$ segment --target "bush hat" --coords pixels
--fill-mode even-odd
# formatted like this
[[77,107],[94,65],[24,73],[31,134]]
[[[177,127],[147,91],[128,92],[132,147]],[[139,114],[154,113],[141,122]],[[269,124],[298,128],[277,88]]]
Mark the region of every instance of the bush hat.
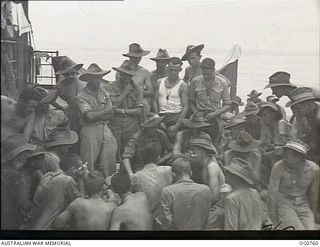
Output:
[[193,129],[198,128],[207,127],[211,125],[205,121],[205,118],[201,112],[197,112],[193,114],[192,115],[189,119],[182,119],[183,124],[189,128]]
[[161,117],[157,114],[155,114],[153,115],[147,119],[143,125],[142,126],[142,127],[147,128],[153,127],[157,125],[162,122],[162,121],[164,118],[165,117]]
[[77,143],[78,139],[78,136],[76,132],[67,128],[63,127],[58,127],[54,129],[53,129],[49,136],[50,140],[45,143],[44,144],[44,145],[46,148],[60,145],[71,145]]
[[281,86],[287,86],[296,88],[297,86],[294,85],[290,83],[290,74],[286,72],[282,71],[278,71],[269,77],[269,84],[263,89],[269,88]]
[[231,100],[231,103],[236,104],[238,106],[242,106],[245,104],[241,101],[243,100],[238,96],[234,96]]
[[68,57],[64,57],[61,62],[60,62],[58,66],[59,68],[57,72],[54,74],[58,75],[62,75],[66,73],[72,72],[76,72],[80,70],[82,68],[83,64],[78,64],[74,62]]
[[245,119],[241,118],[231,118],[229,122],[225,124],[227,125],[224,126],[225,129],[228,129],[237,125],[242,124],[246,122]]
[[170,57],[166,49],[159,49],[157,54],[156,57],[152,58],[150,58],[151,60],[156,61],[162,60],[167,61],[169,61]]
[[249,152],[255,149],[259,146],[260,142],[254,139],[248,132],[244,131],[240,131],[239,135],[237,139],[238,140],[233,141],[229,143],[229,147],[233,150],[240,152]]
[[200,44],[202,45],[189,45],[187,46],[185,54],[182,56],[181,60],[184,61],[188,60],[189,55],[192,53],[197,52],[201,52],[204,47],[204,44]]
[[266,102],[270,102],[274,103],[279,101],[279,98],[278,97],[274,95],[269,95],[271,96],[267,96],[266,100],[268,101]]
[[79,76],[79,80],[84,81],[90,82],[92,79],[93,78],[99,77],[101,78],[107,74],[111,72],[111,70],[103,70],[95,63],[91,63],[93,64],[90,64],[86,72],[82,74]]
[[276,119],[278,120],[282,119],[282,114],[279,110],[277,106],[277,105],[273,104],[275,103],[269,102],[261,102],[259,105],[260,108],[258,113],[256,114],[261,117],[261,113],[264,109],[268,108],[273,110],[276,114]]
[[291,139],[281,148],[287,148],[295,151],[300,153],[304,155],[306,155],[309,150],[310,149],[308,145],[300,140]]
[[210,152],[214,154],[218,154],[218,153],[216,149],[212,143],[212,141],[211,137],[207,134],[202,132],[202,133],[199,134],[191,138],[188,145],[189,147],[192,146],[197,146],[205,149]]
[[252,102],[248,102],[250,103],[246,104],[244,111],[238,114],[237,116],[239,117],[252,115],[256,115],[258,113],[259,109],[258,105]]
[[255,89],[251,91],[250,94],[246,95],[251,98],[254,97],[259,97],[262,93],[257,91],[257,89],[256,91]]
[[141,45],[137,43],[133,43],[129,45],[129,52],[125,54],[123,54],[123,56],[130,57],[140,57],[148,55],[151,51],[147,50],[142,50],[144,49],[140,46]]
[[22,134],[13,134],[4,139],[1,143],[1,160],[2,162],[6,162],[11,160],[19,154],[25,151],[32,151],[36,150],[36,145],[35,145],[28,143],[24,135]]
[[136,73],[133,69],[132,62],[130,60],[126,60],[119,66],[121,67],[112,67],[112,69],[116,70],[118,72],[122,72],[132,76],[136,75]]
[[289,96],[290,96],[291,101],[289,101],[286,105],[286,107],[291,107],[294,105],[304,101],[311,100],[317,100],[317,98],[312,88],[306,87],[298,87],[291,92]]
[[255,177],[251,167],[249,163],[247,161],[240,158],[233,158],[229,166],[223,166],[224,169],[233,174],[241,178],[251,185],[254,185],[255,181]]

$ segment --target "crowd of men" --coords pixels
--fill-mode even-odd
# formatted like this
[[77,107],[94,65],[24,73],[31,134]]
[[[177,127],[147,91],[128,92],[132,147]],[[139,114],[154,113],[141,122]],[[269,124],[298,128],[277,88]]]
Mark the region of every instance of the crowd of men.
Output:
[[[290,74],[281,70],[270,76],[267,88],[271,88],[273,94],[263,100],[259,91],[253,90],[249,93],[244,110],[238,108],[244,104],[239,96],[230,98],[230,81],[216,70],[214,59],[200,56],[205,45],[188,45],[183,58],[171,57],[165,49],[159,49],[156,57],[150,58],[156,62],[156,69],[151,72],[139,65],[142,58],[150,53],[135,42],[129,46],[129,52],[122,55],[127,57],[119,67],[112,67],[116,72],[115,81],[109,82],[102,78],[112,71],[104,70],[93,62],[84,73],[78,73],[84,64],[75,64],[66,58],[56,73],[60,80],[53,90],[49,91],[37,85],[22,92],[17,102],[5,96],[1,96],[1,229],[38,230],[73,229],[80,230],[264,230],[266,226],[280,229],[313,230],[319,218],[319,97],[311,87],[298,87],[290,82]],[[284,108],[276,103],[282,97],[288,97],[287,106],[292,110],[292,117],[288,119]],[[184,60],[189,62],[182,79],[181,73]]]

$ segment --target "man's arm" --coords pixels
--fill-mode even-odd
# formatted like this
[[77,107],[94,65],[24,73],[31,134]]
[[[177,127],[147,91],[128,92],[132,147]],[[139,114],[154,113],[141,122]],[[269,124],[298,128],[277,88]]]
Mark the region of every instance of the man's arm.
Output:
[[53,228],[56,229],[66,229],[68,225],[68,224],[72,218],[74,209],[73,208],[74,206],[77,202],[77,200],[75,200],[59,215],[58,215],[53,224]]
[[269,212],[273,222],[275,223],[278,222],[277,214],[276,213],[277,209],[276,208],[276,204],[279,199],[279,189],[280,179],[282,175],[280,162],[282,162],[283,161],[278,161],[273,167],[271,171],[267,196],[267,204]]
[[197,110],[195,102],[196,102],[195,95],[195,86],[196,80],[192,80],[188,89],[188,93],[189,103],[190,112],[193,113],[197,112]]
[[165,187],[162,191],[162,194],[160,204],[160,209],[158,217],[156,218],[156,222],[160,225],[161,229],[166,230],[170,228],[172,224],[173,218],[173,216],[171,211],[172,203],[173,205],[172,199],[169,193]]
[[125,147],[122,157],[122,161],[125,169],[130,176],[131,174],[132,176],[133,172],[130,159],[131,159],[135,156],[136,152],[137,144],[137,137],[136,133],[128,142]]
[[225,230],[239,230],[239,224],[238,220],[239,218],[237,206],[235,201],[231,199],[226,198],[225,201]]
[[319,197],[318,199],[319,191],[319,168],[315,163],[313,168],[313,174],[314,174],[312,182],[309,188],[308,195],[311,209],[314,215],[316,215],[316,211],[318,203]]
[[159,96],[159,90],[160,80],[158,80],[156,86],[157,87],[153,90],[155,90],[153,104],[153,109],[156,114],[159,114],[159,102],[158,104]]
[[187,86],[184,82],[179,89],[180,93],[181,101],[183,108],[181,112],[178,120],[176,124],[168,128],[169,135],[174,136],[182,125],[182,119],[186,117],[188,113],[189,108],[188,97],[188,84]]
[[143,90],[143,96],[146,97],[153,97],[154,93],[153,87],[151,82],[150,75],[149,71],[145,70],[145,82],[146,88],[147,89]]
[[[127,96],[131,91],[132,89],[133,91],[133,86],[137,86],[132,82],[132,84],[126,84],[124,89],[117,97],[113,97],[112,103],[115,108],[119,108],[123,103]],[[112,93],[111,91],[110,93]]]
[[182,131],[180,131],[176,134],[175,141],[175,142],[173,146],[173,157],[175,158],[180,157],[184,157],[185,155],[181,153],[181,149],[183,144],[185,140],[185,136],[184,133],[186,132]]
[[29,141],[33,132],[34,128],[35,120],[35,116],[36,116],[35,112],[32,112],[30,116],[29,116],[27,121],[25,125],[23,130],[23,134],[25,135],[27,141]]
[[112,214],[110,228],[109,230],[119,231],[121,226],[122,220],[122,216],[119,209],[115,209]]
[[220,183],[219,185],[220,178],[219,178],[221,170],[219,166],[216,162],[211,162],[207,167],[208,177],[209,182],[208,186],[210,187],[212,194],[212,203],[215,204],[219,199],[219,193]]

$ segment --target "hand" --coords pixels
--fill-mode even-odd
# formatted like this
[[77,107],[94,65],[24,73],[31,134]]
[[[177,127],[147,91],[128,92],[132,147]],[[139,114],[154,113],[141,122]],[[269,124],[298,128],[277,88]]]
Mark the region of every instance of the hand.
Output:
[[167,131],[169,136],[174,137],[178,131],[179,127],[180,126],[174,125],[172,126],[170,126]]
[[218,116],[219,115],[215,112],[213,112],[209,114],[204,118],[208,121],[210,121],[214,119],[214,118]]

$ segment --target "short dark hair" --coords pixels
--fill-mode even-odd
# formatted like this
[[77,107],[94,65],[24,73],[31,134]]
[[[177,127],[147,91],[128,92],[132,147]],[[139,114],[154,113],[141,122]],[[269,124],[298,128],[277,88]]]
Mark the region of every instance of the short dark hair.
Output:
[[206,58],[202,60],[201,64],[201,68],[206,69],[214,69],[215,67],[215,61],[212,59],[210,58]]
[[181,157],[180,157],[173,160],[172,165],[172,172],[176,174],[177,175],[189,174],[191,172],[191,168],[190,161],[188,159]]
[[145,147],[142,152],[142,156],[143,158],[144,164],[153,163],[155,163],[160,155],[160,150],[152,145]]
[[94,172],[91,172],[85,177],[84,182],[85,190],[87,195],[90,196],[101,191],[104,184],[104,178],[102,174],[97,171],[92,171]]
[[182,66],[183,64],[183,63],[180,58],[176,57],[171,57],[169,60],[169,64],[174,65],[178,65]]
[[130,176],[125,172],[120,172],[115,174],[114,174],[111,179],[111,183],[112,189],[115,193],[122,194],[131,190],[131,183]]
[[73,153],[69,153],[65,155],[64,155],[61,160],[59,165],[60,167],[63,171],[67,171],[73,167],[77,167],[79,166],[79,162],[81,159],[79,155]]

